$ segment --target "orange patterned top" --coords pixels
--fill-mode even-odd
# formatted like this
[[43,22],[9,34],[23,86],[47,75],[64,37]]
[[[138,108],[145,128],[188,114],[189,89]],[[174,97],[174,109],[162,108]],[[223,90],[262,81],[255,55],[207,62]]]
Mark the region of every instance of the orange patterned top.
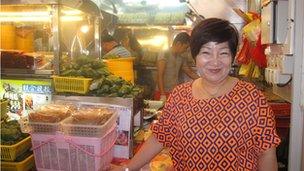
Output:
[[274,115],[264,96],[253,84],[242,81],[238,81],[230,92],[219,97],[203,100],[195,99],[192,95],[192,82],[185,83],[180,85],[175,88],[165,105],[162,115],[158,121],[151,126],[152,132],[164,146],[169,147],[175,170],[182,171],[195,170],[226,171],[235,170],[239,171],[250,170],[257,170],[258,158],[260,153],[272,147],[276,146],[280,143],[280,139],[276,133]]

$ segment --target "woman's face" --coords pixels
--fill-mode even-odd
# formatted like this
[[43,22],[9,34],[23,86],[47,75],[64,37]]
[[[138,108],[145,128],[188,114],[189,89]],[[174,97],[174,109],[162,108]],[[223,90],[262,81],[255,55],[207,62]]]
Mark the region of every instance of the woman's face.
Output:
[[228,42],[219,43],[215,42],[210,42],[205,44],[201,47],[200,51],[196,57],[196,66],[199,73],[202,78],[212,83],[219,83],[227,78],[228,75],[231,67],[232,57],[231,51],[230,51],[229,47]]

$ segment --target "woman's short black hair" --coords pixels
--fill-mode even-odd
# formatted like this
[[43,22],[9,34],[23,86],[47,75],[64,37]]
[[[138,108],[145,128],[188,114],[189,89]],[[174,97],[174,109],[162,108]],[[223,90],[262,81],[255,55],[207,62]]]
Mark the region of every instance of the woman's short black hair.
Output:
[[202,46],[207,43],[213,41],[213,42],[222,43],[228,41],[229,47],[232,54],[233,61],[237,51],[238,43],[239,38],[237,29],[228,21],[223,19],[214,18],[211,18],[203,20],[195,26],[192,32],[190,42],[190,47],[192,56],[195,60],[196,57],[199,53]]
[[190,37],[188,33],[184,32],[179,32],[181,33],[178,33],[175,37],[173,41],[173,45],[174,45],[178,42],[182,43],[183,44],[188,44],[190,41]]

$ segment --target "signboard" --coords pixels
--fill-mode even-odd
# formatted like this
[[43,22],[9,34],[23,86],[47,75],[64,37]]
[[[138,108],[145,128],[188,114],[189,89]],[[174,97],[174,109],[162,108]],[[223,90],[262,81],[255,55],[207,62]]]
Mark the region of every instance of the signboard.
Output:
[[40,81],[36,80],[17,80],[1,79],[0,86],[0,97],[4,99],[8,99],[9,101],[9,110],[8,115],[13,119],[20,119],[20,116],[24,116],[28,114],[29,111],[37,109],[39,107],[44,104],[51,102],[52,95],[51,80]]

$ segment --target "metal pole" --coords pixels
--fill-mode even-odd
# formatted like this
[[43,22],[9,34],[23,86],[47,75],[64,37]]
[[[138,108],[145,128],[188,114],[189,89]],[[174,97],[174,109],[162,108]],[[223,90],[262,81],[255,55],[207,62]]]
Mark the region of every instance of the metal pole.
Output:
[[53,42],[54,57],[53,61],[54,67],[54,74],[58,75],[60,72],[60,63],[61,55],[62,55],[60,42],[61,38],[61,33],[60,28],[61,24],[60,17],[60,5],[52,5],[51,17],[52,23]]
[[[95,16],[94,23],[94,32],[95,48],[95,53],[97,57],[97,58],[101,58],[101,53],[100,38],[100,27],[101,21],[100,23],[100,18],[98,15],[96,18]],[[102,15],[101,13],[100,15]]]
[[303,11],[304,6],[304,2],[300,0],[299,1],[295,0],[289,0],[289,9],[292,13],[291,17],[294,13],[294,56],[293,54],[294,60],[294,69],[292,87],[292,102],[290,132],[289,155],[288,170],[293,171],[304,171],[304,146],[303,148],[304,142],[304,111],[300,108],[301,98],[301,90],[301,84],[304,84],[304,81],[300,79],[304,79],[304,72],[302,63],[304,62],[304,57],[303,59],[304,53],[303,47],[304,41],[304,9]]

